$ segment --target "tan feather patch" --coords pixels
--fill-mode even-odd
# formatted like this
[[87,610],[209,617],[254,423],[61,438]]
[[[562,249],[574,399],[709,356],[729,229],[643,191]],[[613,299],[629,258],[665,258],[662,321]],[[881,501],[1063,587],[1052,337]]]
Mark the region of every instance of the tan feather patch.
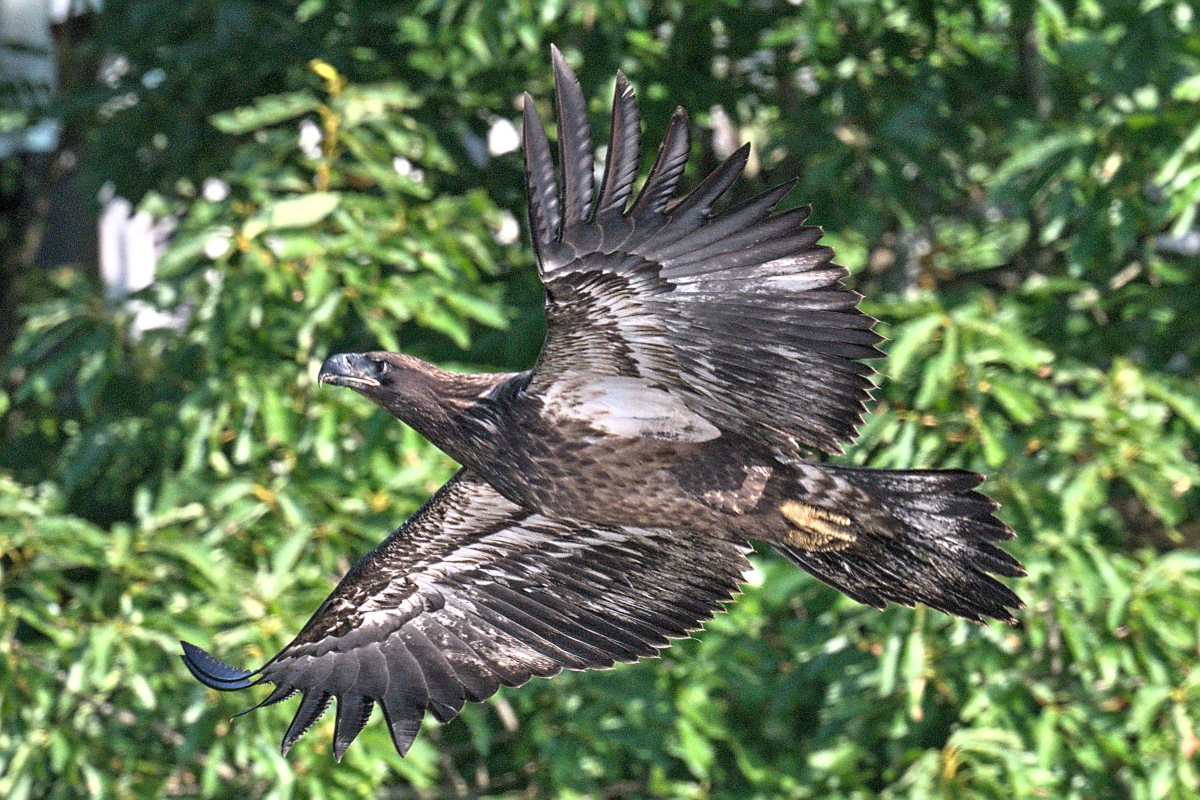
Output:
[[849,517],[796,501],[787,501],[779,507],[780,512],[795,528],[789,534],[787,544],[811,551],[827,551],[843,549],[853,544],[858,538],[851,529],[851,521]]

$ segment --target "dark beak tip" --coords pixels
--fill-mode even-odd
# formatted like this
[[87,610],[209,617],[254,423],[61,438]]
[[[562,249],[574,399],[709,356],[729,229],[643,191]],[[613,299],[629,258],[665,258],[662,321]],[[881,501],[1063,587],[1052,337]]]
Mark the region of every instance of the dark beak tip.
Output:
[[359,354],[349,353],[338,353],[327,358],[320,369],[317,377],[318,385],[325,385],[342,386],[359,389],[379,387],[379,381],[369,374],[371,368],[368,360]]
[[322,364],[317,377],[318,385],[330,383],[336,384],[336,378],[349,374],[353,374],[354,370],[349,358],[350,354],[338,353],[328,357]]

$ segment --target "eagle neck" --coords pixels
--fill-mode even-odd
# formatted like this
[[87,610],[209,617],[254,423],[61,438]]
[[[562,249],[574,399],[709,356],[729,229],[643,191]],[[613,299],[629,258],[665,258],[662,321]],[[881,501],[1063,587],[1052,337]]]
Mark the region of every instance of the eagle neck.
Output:
[[461,374],[438,370],[431,370],[419,379],[411,382],[402,395],[395,398],[385,406],[390,413],[411,427],[450,457],[465,466],[477,467],[493,458],[501,443],[504,405],[514,393],[508,384],[519,384],[524,373],[476,374]]

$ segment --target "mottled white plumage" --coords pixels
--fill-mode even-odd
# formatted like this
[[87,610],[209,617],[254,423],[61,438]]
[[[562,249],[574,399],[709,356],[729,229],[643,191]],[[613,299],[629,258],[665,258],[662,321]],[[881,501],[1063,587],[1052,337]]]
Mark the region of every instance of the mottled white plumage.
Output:
[[639,378],[615,376],[588,377],[576,381],[560,380],[548,387],[542,396],[546,412],[564,419],[573,419],[607,435],[629,438],[650,438],[684,442],[703,442],[720,436],[720,430],[701,416],[692,411],[669,391],[658,389]]

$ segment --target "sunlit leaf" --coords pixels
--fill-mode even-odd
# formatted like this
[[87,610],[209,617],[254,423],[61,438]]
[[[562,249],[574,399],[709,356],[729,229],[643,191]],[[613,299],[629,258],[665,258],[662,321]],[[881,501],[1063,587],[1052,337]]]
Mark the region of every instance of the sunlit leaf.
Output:
[[252,105],[218,113],[211,116],[210,121],[215,127],[224,133],[237,135],[243,134],[315,111],[319,104],[318,99],[307,91],[301,91],[266,96],[257,98]]

